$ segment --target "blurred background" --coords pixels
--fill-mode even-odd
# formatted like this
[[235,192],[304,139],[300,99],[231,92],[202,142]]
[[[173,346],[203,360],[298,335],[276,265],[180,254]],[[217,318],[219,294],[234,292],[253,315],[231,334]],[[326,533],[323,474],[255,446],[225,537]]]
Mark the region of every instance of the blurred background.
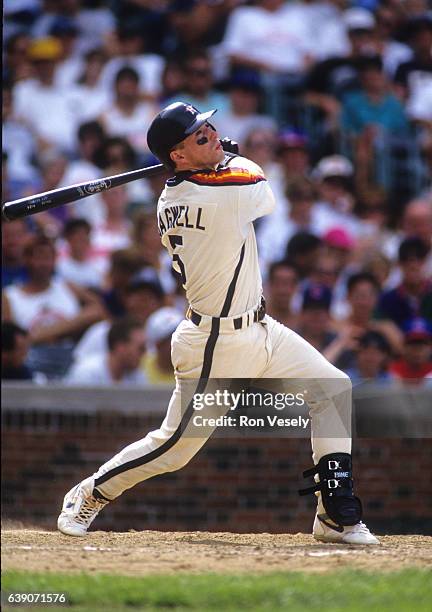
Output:
[[[189,102],[202,111],[218,108],[215,124],[221,136],[239,141],[241,153],[263,167],[277,200],[275,213],[257,221],[256,230],[268,313],[302,335],[338,367],[347,372],[358,389],[373,383],[395,407],[393,440],[359,438],[356,445],[358,469],[370,527],[387,529],[389,515],[397,532],[424,532],[430,528],[432,509],[419,474],[432,472],[432,452],[427,423],[413,433],[409,428],[431,402],[432,353],[432,3],[425,0],[255,0],[3,0],[3,103],[2,202],[20,197],[157,163],[147,148],[146,133],[154,114],[174,100]],[[2,358],[4,473],[4,513],[9,518],[52,525],[65,491],[123,446],[161,422],[174,380],[170,357],[170,338],[187,308],[182,286],[161,246],[154,212],[167,175],[132,183],[28,219],[2,224]],[[305,531],[311,519],[311,501],[296,498],[296,479],[311,460],[308,440],[241,440],[238,444],[222,439],[211,441],[191,466],[126,493],[100,523],[115,529],[142,528]],[[376,399],[374,419],[386,402]]]

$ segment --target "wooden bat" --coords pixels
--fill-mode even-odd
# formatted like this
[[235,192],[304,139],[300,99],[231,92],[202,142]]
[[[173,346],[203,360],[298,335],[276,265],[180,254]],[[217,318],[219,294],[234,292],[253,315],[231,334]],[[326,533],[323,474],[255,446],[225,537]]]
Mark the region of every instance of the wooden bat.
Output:
[[35,195],[4,203],[2,207],[2,216],[4,220],[11,221],[64,205],[92,195],[99,192],[108,190],[121,185],[138,179],[147,178],[160,174],[168,170],[161,164],[156,165],[103,178],[53,190]]

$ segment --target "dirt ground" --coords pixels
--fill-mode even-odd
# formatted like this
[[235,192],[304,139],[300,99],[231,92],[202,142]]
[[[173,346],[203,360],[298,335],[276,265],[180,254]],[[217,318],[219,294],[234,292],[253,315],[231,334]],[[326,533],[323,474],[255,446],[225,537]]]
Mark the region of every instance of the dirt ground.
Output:
[[235,534],[231,533],[134,531],[123,533],[94,531],[85,538],[72,538],[59,533],[34,529],[4,528],[2,532],[2,570],[54,571],[63,572],[99,572],[129,575],[188,573],[257,573],[296,570],[322,572],[345,568],[373,571],[391,571],[411,567],[432,567],[432,537],[411,535],[381,537],[381,546],[352,546],[333,544],[320,544],[307,534]]

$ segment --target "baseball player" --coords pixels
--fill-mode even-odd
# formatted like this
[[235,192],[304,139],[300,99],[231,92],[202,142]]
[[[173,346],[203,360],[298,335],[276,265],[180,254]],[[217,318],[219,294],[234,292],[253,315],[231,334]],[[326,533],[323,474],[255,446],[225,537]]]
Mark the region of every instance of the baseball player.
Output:
[[[340,402],[341,388],[350,389],[350,379],[326,360],[320,353],[294,332],[266,315],[253,221],[259,217],[271,213],[275,205],[274,197],[261,168],[251,161],[233,153],[226,153],[215,129],[209,122],[216,110],[202,113],[189,104],[177,102],[168,106],[154,118],[147,135],[149,148],[175,175],[167,181],[158,203],[158,220],[162,243],[171,255],[174,269],[180,274],[190,307],[186,316],[172,336],[172,358],[177,383],[161,427],[125,448],[67,493],[58,522],[58,530],[68,535],[83,536],[101,509],[134,485],[159,474],[176,470],[186,465],[204,444],[214,428],[203,431],[203,435],[186,435],[194,409],[192,402],[185,409],[181,400],[181,385],[186,381],[197,381],[196,393],[203,393],[209,378],[216,379],[308,379],[312,390],[316,381],[331,380],[329,386],[315,384],[316,397],[309,402],[312,427],[313,467],[304,473],[305,477],[314,476],[316,484],[299,493],[316,493],[317,509],[312,533],[319,541],[355,544],[379,544],[362,521],[361,501],[353,494],[350,434],[338,425],[350,418],[351,401]],[[229,140],[226,148],[234,149]]]

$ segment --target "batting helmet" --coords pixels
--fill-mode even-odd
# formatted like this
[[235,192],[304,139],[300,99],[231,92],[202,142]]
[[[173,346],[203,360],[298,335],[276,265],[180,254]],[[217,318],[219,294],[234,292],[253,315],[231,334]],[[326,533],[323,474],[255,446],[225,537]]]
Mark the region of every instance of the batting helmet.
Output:
[[173,169],[174,165],[170,157],[170,153],[174,147],[201,127],[217,110],[212,110],[201,114],[196,108],[189,104],[179,102],[175,102],[163,109],[153,120],[147,133],[147,142],[150,150],[168,169]]

